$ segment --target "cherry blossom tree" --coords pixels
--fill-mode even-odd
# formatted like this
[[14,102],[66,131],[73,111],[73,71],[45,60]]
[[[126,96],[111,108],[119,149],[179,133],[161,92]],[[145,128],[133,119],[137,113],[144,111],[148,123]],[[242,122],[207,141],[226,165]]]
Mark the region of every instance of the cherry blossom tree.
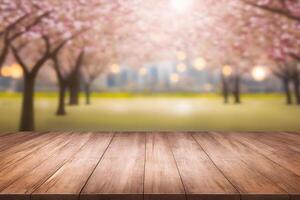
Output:
[[[34,91],[35,81],[39,71],[51,57],[69,41],[72,40],[77,33],[79,28],[74,15],[78,9],[82,7],[82,2],[72,1],[73,2],[59,1],[55,1],[51,2],[47,1],[40,1],[30,0],[23,4],[25,5],[28,13],[41,13],[50,12],[49,16],[47,18],[43,18],[42,22],[35,26],[9,45],[16,60],[22,68],[24,76],[24,81],[23,98],[21,119],[20,126],[20,131],[29,131],[34,130]],[[61,9],[61,6],[68,10],[68,14],[64,13],[63,9]],[[36,16],[33,20],[37,20]],[[29,56],[27,52],[31,52]]]
[[85,101],[86,105],[92,104],[91,103],[91,87],[94,81],[102,74],[108,71],[110,66],[111,59],[110,55],[105,48],[101,50],[99,49],[88,49],[86,53],[86,59],[84,59],[83,64],[81,71],[84,87],[85,96],[86,100]]
[[[20,1],[14,0],[3,0],[0,5],[0,19],[4,22],[0,26],[0,65],[1,67],[10,50],[16,61],[23,68],[24,80],[23,101],[20,130],[34,130],[34,87],[36,78],[41,68],[52,64],[57,76],[59,91],[59,102],[57,115],[65,115],[65,99],[66,89],[70,90],[70,104],[78,104],[78,99],[81,83],[85,85],[86,102],[89,103],[91,83],[112,63],[140,68],[144,63],[159,62],[166,60],[172,60],[179,51],[186,55],[184,59],[176,62],[183,62],[189,67],[193,66],[193,61],[200,57],[207,61],[207,66],[214,65],[221,74],[221,82],[223,90],[224,102],[228,102],[229,96],[232,92],[236,103],[241,103],[241,84],[244,77],[251,71],[252,67],[263,62],[273,62],[271,71],[282,80],[286,89],[289,84],[293,82],[295,95],[300,105],[299,74],[299,12],[299,0],[244,0],[240,1],[232,0],[217,0],[198,1],[186,0],[182,1],[168,0],[151,0],[147,1],[137,0],[117,0],[113,1],[95,0],[55,0],[51,1],[29,0]],[[262,58],[267,52],[271,56],[267,58]]]
[[249,16],[249,30],[254,30],[256,34],[252,34],[252,38],[256,38],[255,41],[259,41],[261,48],[266,50],[266,52],[270,55],[270,59],[274,61],[271,70],[274,74],[277,77],[282,81],[287,100],[287,104],[292,104],[292,99],[290,89],[290,84],[293,83],[295,96],[297,104],[300,104],[299,75],[300,77],[299,68],[299,64],[300,46],[299,21],[299,1],[294,1],[284,0],[282,1],[243,1],[251,6],[244,10]]
[[71,44],[73,45],[67,45],[66,48],[60,51],[53,53],[51,57],[53,62],[54,70],[55,70],[58,82],[59,90],[59,100],[58,107],[56,113],[59,116],[66,115],[65,106],[65,98],[67,89],[72,79],[73,81],[74,79],[74,74],[77,75],[82,65],[85,51],[83,47],[79,49],[75,45]]
[[29,12],[25,4],[21,3],[21,4],[16,1],[4,1],[0,4],[0,14],[1,12],[0,19],[1,23],[0,28],[0,70],[3,65],[9,52],[10,43],[14,41],[20,37],[24,34],[30,31],[30,30],[41,22],[43,18],[47,17],[51,13],[48,11],[42,11],[37,7],[38,14]]

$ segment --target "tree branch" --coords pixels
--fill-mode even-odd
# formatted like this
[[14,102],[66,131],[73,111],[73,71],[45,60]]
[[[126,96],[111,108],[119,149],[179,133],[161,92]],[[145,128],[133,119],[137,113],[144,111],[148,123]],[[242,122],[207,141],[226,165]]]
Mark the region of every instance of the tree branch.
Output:
[[241,0],[245,3],[252,6],[269,12],[283,16],[284,16],[290,19],[294,20],[298,22],[300,21],[300,17],[295,15],[294,15],[286,9],[285,10],[277,8],[271,7],[265,5],[261,5],[251,2],[248,0]]
[[47,17],[52,12],[48,11],[43,14],[37,17],[32,23],[27,26],[26,26],[24,30],[14,34],[11,38],[10,36],[10,40],[13,40],[21,36],[25,33],[29,31],[32,28],[37,25],[41,22],[43,18]]
[[298,55],[294,53],[290,53],[290,56],[299,62],[300,62],[300,55]]
[[63,79],[63,77],[61,71],[60,72],[61,67],[58,59],[58,55],[56,54],[51,57],[53,61],[54,65],[54,69],[56,73],[59,80],[60,81],[64,80]]
[[31,15],[28,13],[25,14],[10,24],[5,28],[3,32],[8,32],[12,29],[17,25],[23,21]]
[[36,75],[39,70],[48,59],[49,59],[50,55],[50,51],[51,47],[50,42],[48,36],[44,35],[42,37],[45,44],[45,51],[41,58],[37,61],[35,65],[34,65],[31,73],[35,75]]
[[22,59],[19,54],[18,50],[11,44],[10,45],[11,49],[14,56],[17,62],[19,63],[23,70],[26,75],[29,74],[29,70],[28,67]]
[[59,44],[57,46],[52,52],[51,54],[54,55],[54,54],[58,54],[61,49],[70,41],[82,34],[88,30],[89,29],[86,29],[79,31],[76,33],[72,35],[66,39],[64,40]]

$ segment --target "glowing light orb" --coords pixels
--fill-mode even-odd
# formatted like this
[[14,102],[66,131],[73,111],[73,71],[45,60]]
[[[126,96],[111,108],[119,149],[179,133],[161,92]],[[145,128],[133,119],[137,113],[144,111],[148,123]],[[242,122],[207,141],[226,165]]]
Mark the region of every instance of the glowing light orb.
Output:
[[1,71],[1,75],[4,77],[10,77],[11,75],[11,67],[7,66],[3,66],[5,67],[2,67]]
[[143,67],[143,68],[140,69],[139,72],[140,75],[143,76],[147,75],[148,71],[147,69]]
[[196,60],[195,58],[194,65],[195,69],[199,70],[197,71],[202,71],[206,66],[206,61],[202,58],[197,58]]
[[110,69],[111,73],[116,74],[120,73],[121,70],[119,65],[118,64],[114,64],[112,65],[111,65]]
[[185,52],[180,51],[176,53],[176,56],[179,61],[183,61],[187,59],[187,56]]
[[222,70],[223,75],[228,77],[228,76],[232,75],[233,71],[232,67],[228,65],[225,65]]
[[174,73],[170,75],[170,81],[173,83],[177,83],[179,80],[179,75],[176,73]]
[[188,10],[192,7],[193,3],[193,0],[170,0],[170,5],[172,9],[179,13],[182,13]]
[[22,77],[23,75],[23,71],[20,65],[16,64],[15,64],[11,66],[11,74],[10,76],[15,79],[18,79]]
[[266,69],[264,68],[266,67],[259,66],[255,66],[257,67],[253,68],[252,72],[252,76],[254,80],[260,82],[266,79],[267,73]]
[[185,72],[187,70],[187,66],[185,64],[181,63],[182,64],[178,64],[177,67],[177,71],[183,73],[181,72]]

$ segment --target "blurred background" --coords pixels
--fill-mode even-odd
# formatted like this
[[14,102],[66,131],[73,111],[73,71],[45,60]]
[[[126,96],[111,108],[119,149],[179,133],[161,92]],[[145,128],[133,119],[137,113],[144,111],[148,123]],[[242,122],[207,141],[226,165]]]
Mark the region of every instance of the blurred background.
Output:
[[225,1],[165,0],[161,1],[121,0],[107,2],[102,0],[82,1],[44,1],[28,0],[21,3],[15,0],[0,3],[0,50],[0,131],[100,131],[267,131],[300,131],[300,67],[299,63],[300,49],[300,1],[261,1],[257,0]]

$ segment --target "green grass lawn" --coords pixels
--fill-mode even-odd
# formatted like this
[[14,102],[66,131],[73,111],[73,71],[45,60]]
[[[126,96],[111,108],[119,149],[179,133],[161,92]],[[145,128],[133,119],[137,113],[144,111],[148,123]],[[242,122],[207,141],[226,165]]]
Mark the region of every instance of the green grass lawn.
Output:
[[[289,106],[285,105],[283,96],[275,94],[273,95],[244,95],[242,105],[223,105],[221,97],[215,95],[195,95],[191,94],[157,95],[112,94],[97,94],[92,97],[92,105],[88,106],[83,104],[83,99],[81,99],[82,105],[75,107],[67,107],[68,116],[62,117],[57,117],[54,115],[57,103],[56,95],[53,94],[39,93],[36,98],[35,104],[36,122],[36,127],[38,131],[56,130],[61,131],[69,130],[78,131],[145,131],[153,130],[166,131],[194,130],[219,131],[300,131],[300,106]],[[18,127],[21,101],[20,95],[14,94],[0,93],[0,131],[16,131]]]

